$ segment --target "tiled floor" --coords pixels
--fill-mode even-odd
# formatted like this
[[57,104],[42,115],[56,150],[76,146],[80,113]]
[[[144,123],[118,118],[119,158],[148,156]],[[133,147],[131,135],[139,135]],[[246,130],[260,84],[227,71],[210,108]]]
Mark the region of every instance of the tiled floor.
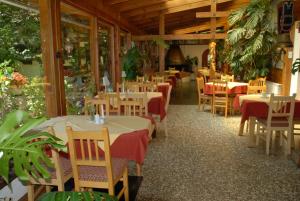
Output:
[[144,178],[138,196],[138,201],[219,201],[254,200],[261,201],[276,200],[285,201],[289,200],[292,201],[300,200],[300,171],[293,161],[287,159],[284,155],[281,147],[275,143],[270,156],[265,155],[264,142],[258,148],[247,148],[247,136],[237,136],[238,129],[240,118],[236,117],[225,118],[222,116],[213,117],[209,112],[199,112],[196,105],[171,105],[169,109],[168,118],[169,138],[164,137],[163,132],[159,131],[157,137],[150,143],[143,169]]

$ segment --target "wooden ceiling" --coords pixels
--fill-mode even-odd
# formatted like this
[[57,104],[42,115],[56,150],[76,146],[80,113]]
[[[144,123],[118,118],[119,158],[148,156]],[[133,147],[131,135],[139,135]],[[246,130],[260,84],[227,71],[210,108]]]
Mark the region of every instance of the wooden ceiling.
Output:
[[[209,12],[211,3],[213,1],[217,1],[217,11],[232,11],[248,4],[250,0],[110,0],[108,1],[102,1],[109,6],[112,7],[120,12],[120,17],[127,19],[129,23],[131,23],[143,31],[148,34],[158,34],[159,20],[159,16],[164,13],[165,17],[165,30],[166,34],[178,34],[197,33],[209,30],[210,28],[210,18],[196,18],[196,12]],[[221,18],[217,18],[217,27],[224,28],[224,26],[226,30],[227,24],[226,16]]]

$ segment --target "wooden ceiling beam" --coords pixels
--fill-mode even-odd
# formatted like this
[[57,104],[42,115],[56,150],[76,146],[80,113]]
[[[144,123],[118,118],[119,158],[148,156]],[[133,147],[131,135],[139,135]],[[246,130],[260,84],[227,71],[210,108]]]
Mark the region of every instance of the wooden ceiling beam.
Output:
[[132,40],[135,41],[143,41],[159,39],[166,40],[190,40],[209,39],[213,39],[211,38],[220,39],[225,39],[227,35],[226,33],[218,33],[214,34],[175,34],[157,35],[144,35],[132,36]]
[[[140,15],[144,15],[151,12],[157,11],[161,11],[170,9],[179,8],[184,6],[185,7],[196,3],[201,6],[201,4],[206,3],[211,1],[205,0],[188,0],[184,1],[180,0],[174,0],[172,1],[166,2],[161,4],[157,4],[157,5],[140,8],[127,12],[121,13],[123,14],[130,17]],[[164,14],[168,14],[163,12],[162,12]]]
[[196,18],[211,18],[215,17],[219,18],[222,17],[226,17],[231,13],[228,11],[219,11],[214,13],[212,12],[197,12],[196,14]]
[[[200,25],[185,28],[177,29],[172,31],[172,34],[185,34],[197,32],[202,31],[208,29],[210,29],[210,22],[204,22],[206,23],[198,24]],[[222,26],[226,26],[227,24],[227,20],[225,19],[221,19],[223,20],[217,20],[217,28]]]
[[169,1],[171,0],[145,0],[147,1],[139,0],[131,0],[131,1],[118,5],[118,8],[120,12],[125,12],[130,10],[139,9],[139,8],[147,6],[151,6],[155,4],[161,4]]
[[126,2],[131,2],[128,0],[111,0],[105,3],[112,5],[123,3]]

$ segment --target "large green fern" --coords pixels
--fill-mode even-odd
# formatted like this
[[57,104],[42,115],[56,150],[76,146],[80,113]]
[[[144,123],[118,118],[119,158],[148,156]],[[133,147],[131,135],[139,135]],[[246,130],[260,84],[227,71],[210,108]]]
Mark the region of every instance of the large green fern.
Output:
[[266,76],[271,58],[271,52],[276,41],[276,33],[272,23],[272,9],[270,0],[251,0],[248,6],[241,8],[238,10],[233,12],[228,18],[228,22],[230,26],[226,40],[226,43],[224,51],[226,56],[226,62],[230,64],[232,70],[235,75],[240,75],[242,79],[247,80],[257,76]]
[[49,178],[50,176],[46,166],[52,167],[51,161],[44,152],[44,146],[47,145],[50,147],[55,148],[60,150],[65,148],[65,146],[60,144],[61,140],[50,134],[45,132],[29,132],[43,122],[46,118],[31,118],[27,112],[18,110],[8,114],[5,119],[4,123],[0,127],[0,175],[8,184],[9,180],[10,162],[11,160],[13,163],[13,169],[16,175],[20,180],[25,181],[31,176],[34,178]]

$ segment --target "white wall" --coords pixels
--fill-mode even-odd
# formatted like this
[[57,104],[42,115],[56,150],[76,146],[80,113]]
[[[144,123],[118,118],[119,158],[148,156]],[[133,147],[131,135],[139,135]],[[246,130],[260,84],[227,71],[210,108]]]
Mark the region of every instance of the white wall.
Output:
[[185,58],[188,56],[193,57],[198,57],[198,66],[201,66],[202,64],[202,54],[207,48],[208,50],[208,45],[180,45],[180,47],[182,51]]

